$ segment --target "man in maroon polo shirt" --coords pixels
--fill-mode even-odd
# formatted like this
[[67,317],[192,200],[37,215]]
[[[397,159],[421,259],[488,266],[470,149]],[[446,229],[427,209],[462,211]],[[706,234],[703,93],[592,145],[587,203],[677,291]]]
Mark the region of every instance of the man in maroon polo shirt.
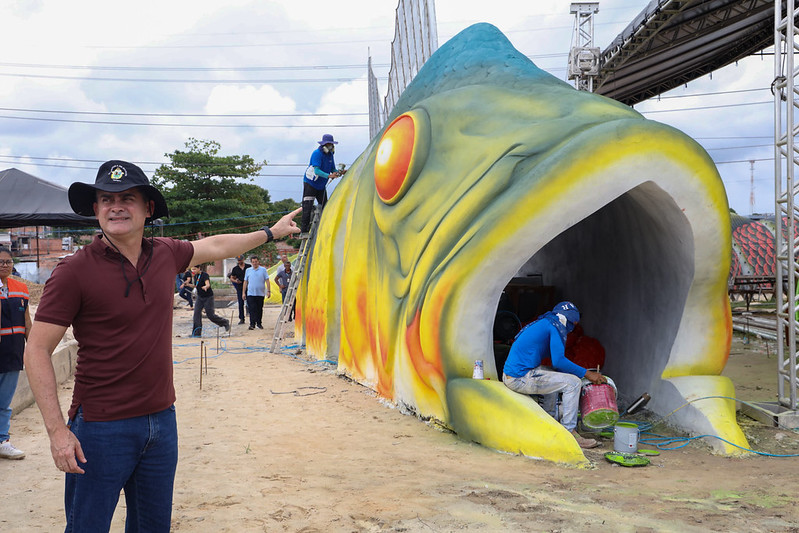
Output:
[[[46,283],[25,350],[25,367],[49,436],[54,463],[65,474],[66,531],[108,531],[120,491],[124,489],[127,508],[126,531],[166,532],[170,530],[173,483],[177,461],[177,434],[172,359],[172,301],[175,276],[191,265],[239,255],[271,240],[300,231],[293,219],[300,209],[281,218],[274,226],[246,234],[219,235],[192,242],[163,238],[144,238],[145,222],[169,215],[166,203],[138,166],[114,159],[101,165],[94,184],[74,183],[69,190],[70,205],[77,214],[97,217],[102,232],[91,244],[59,263]],[[73,397],[66,424],[58,400],[54,370],[50,357],[70,324],[79,346]]]

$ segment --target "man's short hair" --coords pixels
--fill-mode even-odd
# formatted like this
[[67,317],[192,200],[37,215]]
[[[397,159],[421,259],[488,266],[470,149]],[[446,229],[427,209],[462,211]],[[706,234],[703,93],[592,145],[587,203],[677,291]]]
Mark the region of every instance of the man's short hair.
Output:
[[250,256],[251,261],[253,259],[258,259],[258,256],[253,254],[253,255]]

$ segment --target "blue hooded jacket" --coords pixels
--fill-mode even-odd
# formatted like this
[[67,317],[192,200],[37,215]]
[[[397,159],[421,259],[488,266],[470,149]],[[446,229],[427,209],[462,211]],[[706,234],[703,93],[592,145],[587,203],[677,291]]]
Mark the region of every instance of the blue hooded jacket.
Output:
[[555,306],[553,310],[542,315],[538,319],[521,330],[514,340],[503,370],[506,375],[513,377],[522,377],[529,371],[540,366],[543,359],[549,357],[555,370],[572,374],[582,378],[586,374],[586,369],[568,360],[565,356],[565,344],[568,333],[572,331],[575,325],[580,319],[580,314],[575,305],[570,302],[561,302]]

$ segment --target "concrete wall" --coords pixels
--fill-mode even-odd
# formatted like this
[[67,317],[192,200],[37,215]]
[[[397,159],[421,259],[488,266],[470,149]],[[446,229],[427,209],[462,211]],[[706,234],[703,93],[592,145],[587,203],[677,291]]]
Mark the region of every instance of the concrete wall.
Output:
[[[74,374],[76,366],[77,352],[77,342],[74,340],[62,341],[57,347],[52,356],[52,360],[55,372],[57,383],[61,384],[70,379]],[[17,388],[11,403],[11,407],[13,412],[12,416],[17,414],[34,403],[34,397],[29,385],[28,379],[26,373],[21,372]]]

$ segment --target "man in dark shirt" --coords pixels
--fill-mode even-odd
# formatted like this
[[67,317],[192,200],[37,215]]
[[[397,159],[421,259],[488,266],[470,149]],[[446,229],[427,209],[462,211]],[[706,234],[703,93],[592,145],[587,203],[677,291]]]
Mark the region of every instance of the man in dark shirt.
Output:
[[[292,275],[291,263],[288,261],[284,261],[283,266],[284,266],[283,270],[279,270],[275,276],[274,280],[281,292],[282,302],[285,302],[287,292]],[[288,322],[294,320],[296,301],[295,301],[289,314]]]
[[244,261],[244,255],[239,255],[237,258],[237,265],[233,267],[228,276],[236,291],[239,311],[239,324],[245,324],[245,303],[242,291],[243,283],[246,269],[252,266]]
[[215,309],[214,294],[210,282],[210,277],[205,271],[203,265],[195,265],[191,267],[192,275],[192,280],[189,286],[197,289],[197,300],[193,315],[193,325],[191,337],[202,337],[202,312],[205,312],[207,318],[218,326],[224,328],[228,333],[230,330],[230,322],[226,319],[216,314]]
[[[66,473],[65,496],[67,531],[108,531],[120,493],[124,488],[127,510],[126,531],[166,532],[170,531],[173,485],[177,462],[177,433],[172,354],[172,305],[175,275],[190,266],[236,255],[299,230],[293,219],[299,209],[283,217],[272,227],[248,233],[218,235],[192,242],[163,238],[144,238],[145,222],[168,216],[166,202],[137,165],[114,159],[101,165],[94,184],[73,183],[69,190],[70,205],[77,214],[97,217],[102,232],[92,243],[59,263],[46,283],[25,350],[24,360],[29,382],[44,420],[55,465]],[[66,424],[59,403],[51,356],[70,324],[79,345],[72,402]]]

